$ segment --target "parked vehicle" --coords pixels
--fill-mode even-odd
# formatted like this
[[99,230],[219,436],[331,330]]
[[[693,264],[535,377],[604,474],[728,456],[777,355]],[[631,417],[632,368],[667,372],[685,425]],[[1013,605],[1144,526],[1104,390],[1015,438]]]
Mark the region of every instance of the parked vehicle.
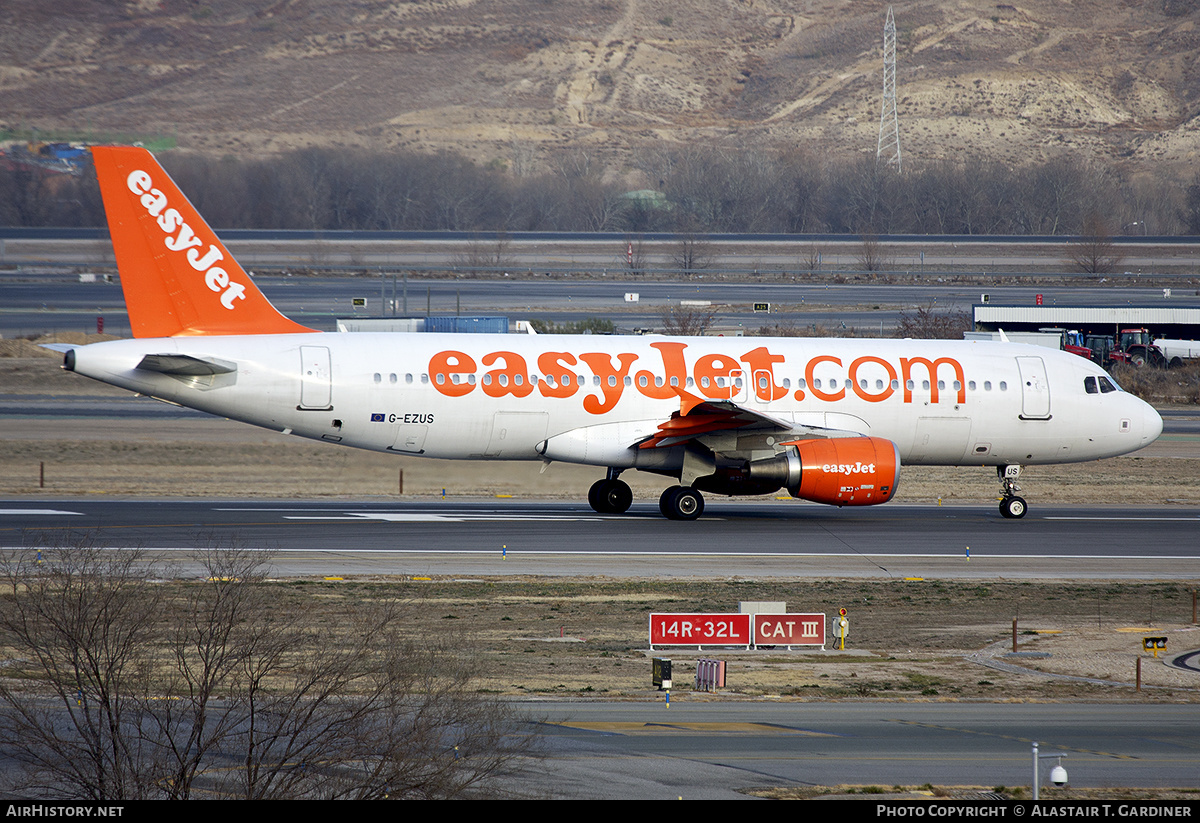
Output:
[[1167,368],[1168,361],[1161,349],[1156,346],[1148,330],[1144,328],[1121,329],[1114,347],[1109,354],[1108,365],[1120,363],[1137,367],[1149,366],[1157,368]]

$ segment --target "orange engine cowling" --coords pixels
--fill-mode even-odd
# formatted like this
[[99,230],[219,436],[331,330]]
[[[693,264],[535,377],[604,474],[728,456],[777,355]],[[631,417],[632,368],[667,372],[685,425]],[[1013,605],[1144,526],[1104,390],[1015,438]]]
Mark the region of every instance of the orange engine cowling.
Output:
[[802,440],[786,444],[794,447],[800,463],[799,483],[788,486],[788,492],[797,498],[834,505],[871,505],[886,502],[894,496],[899,481],[900,459],[896,445],[886,438],[860,437]]

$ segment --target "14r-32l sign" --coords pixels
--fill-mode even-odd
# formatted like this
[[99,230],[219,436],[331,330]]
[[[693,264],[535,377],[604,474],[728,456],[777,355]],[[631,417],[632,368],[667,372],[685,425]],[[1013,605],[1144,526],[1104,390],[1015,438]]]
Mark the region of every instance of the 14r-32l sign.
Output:
[[651,613],[650,618],[650,646],[684,645],[688,646],[709,645],[749,646],[752,642],[750,614],[708,613],[680,614]]

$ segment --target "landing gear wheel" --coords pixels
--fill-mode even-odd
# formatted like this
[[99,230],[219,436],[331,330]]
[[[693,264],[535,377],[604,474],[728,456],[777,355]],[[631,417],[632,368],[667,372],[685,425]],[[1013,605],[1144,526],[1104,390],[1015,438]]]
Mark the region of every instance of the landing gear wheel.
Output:
[[1003,499],[1000,503],[999,509],[1001,514],[1006,518],[1015,519],[1023,518],[1027,512],[1027,504],[1025,500],[1018,496],[1014,496]]
[[704,508],[704,501],[702,495],[696,490],[689,487],[673,486],[664,491],[660,499],[660,510],[665,517],[674,520],[694,520],[702,515]]
[[681,486],[676,485],[669,487],[662,492],[659,503],[660,513],[665,517],[669,519],[673,519],[672,512],[673,511],[671,502],[673,495],[681,489]]
[[631,489],[625,482],[614,479],[604,479],[598,481],[591,486],[588,493],[588,502],[595,512],[606,514],[620,514],[625,512],[630,508],[633,498]]

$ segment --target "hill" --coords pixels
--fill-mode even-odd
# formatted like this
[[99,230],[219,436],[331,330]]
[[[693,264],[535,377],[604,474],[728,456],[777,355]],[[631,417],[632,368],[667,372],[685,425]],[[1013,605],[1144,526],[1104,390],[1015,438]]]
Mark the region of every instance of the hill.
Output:
[[[329,0],[92,0],[11,0],[0,33],[0,108],[10,128],[147,135],[174,133],[180,146],[208,153],[268,154],[304,145],[450,149],[521,173],[536,169],[563,149],[586,152],[612,171],[628,170],[633,152],[696,142],[720,146],[800,147],[829,156],[872,154],[876,146],[882,82],[882,28],[887,5],[846,0]],[[1192,0],[1032,0],[1015,4],[964,0],[895,3],[898,32],[898,95],[904,160],[916,164],[974,155],[1016,163],[1070,152],[1136,164],[1194,164],[1200,142],[1200,11]]]

